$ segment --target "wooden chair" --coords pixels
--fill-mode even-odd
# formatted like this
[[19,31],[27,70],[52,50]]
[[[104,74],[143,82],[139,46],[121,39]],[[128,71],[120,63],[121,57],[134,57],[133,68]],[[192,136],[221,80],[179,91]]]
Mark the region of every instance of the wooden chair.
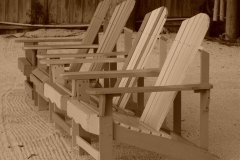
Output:
[[[38,66],[38,60],[36,56],[37,54],[46,53],[47,49],[43,48],[42,49],[40,48],[46,45],[41,45],[41,47],[37,48],[38,44],[42,42],[46,42],[50,43],[55,42],[68,42],[68,45],[59,44],[49,45],[47,46],[49,47],[57,49],[64,48],[68,48],[69,46],[69,42],[78,42],[82,44],[92,44],[96,38],[100,28],[101,28],[103,22],[109,8],[110,4],[110,0],[102,0],[98,5],[92,19],[86,32],[85,31],[85,36],[83,40],[81,42],[81,39],[77,38],[20,38],[16,39],[16,42],[19,42],[24,43],[25,55],[25,57],[20,57],[18,60],[18,67],[23,73],[26,77],[25,86],[26,92],[29,97],[33,98],[34,96],[33,84],[30,80],[30,75],[34,69]],[[32,73],[38,78],[44,77],[41,79],[43,82],[47,80],[46,72],[42,71],[38,68]],[[35,95],[35,105],[38,101],[37,100],[38,97],[40,103],[44,103],[45,102],[41,100],[43,96],[39,97],[37,93]],[[79,52],[83,52],[85,53],[87,49],[85,45],[85,50],[79,50]],[[75,43],[73,46],[76,45]]]
[[[205,14],[199,14],[183,22],[168,54],[154,86],[148,87],[100,88],[95,88],[87,89],[86,92],[91,95],[99,95],[99,106],[98,108],[82,101],[78,101],[74,99],[69,100],[67,106],[67,113],[75,122],[81,126],[81,131],[76,139],[76,143],[83,149],[96,159],[100,159],[109,160],[113,159],[112,154],[113,146],[113,140],[123,143],[136,146],[140,148],[156,152],[170,158],[184,160],[188,159],[205,160],[219,159],[215,156],[208,152],[208,124],[210,93],[212,86],[209,82],[209,53],[199,49],[202,41],[208,29],[209,23],[209,17]],[[192,90],[197,93],[200,93],[200,147],[194,144],[181,137],[181,91]],[[140,118],[135,117],[122,114],[118,112],[112,112],[112,107],[113,97],[121,94],[130,93],[145,93],[152,92],[149,97],[142,114]],[[82,80],[96,78],[111,78],[115,77],[119,78],[126,77],[146,77],[155,76],[155,74],[145,70],[129,70],[127,71],[95,72],[72,74],[67,73],[62,75],[65,79]],[[199,84],[190,84],[182,85],[183,78],[190,63],[198,52],[198,50],[201,54],[201,76]],[[168,133],[161,130],[162,124],[168,113],[172,103],[174,103],[174,127],[173,132]],[[87,133],[91,133],[99,136],[99,150],[91,146],[84,138]],[[140,98],[139,103],[144,103]]]
[[[44,97],[50,101],[49,108],[50,116],[50,120],[54,122],[68,133],[71,135],[71,126],[67,124],[65,115],[66,111],[66,104],[67,100],[70,96],[69,95],[69,91],[65,84],[64,80],[60,78],[60,73],[64,73],[64,64],[68,63],[69,64],[78,64],[82,61],[95,62],[90,59],[62,59],[60,58],[72,57],[72,55],[57,55],[57,57],[61,59],[48,60],[44,59],[39,62],[50,65],[50,77],[51,81],[44,82],[44,89],[40,88],[44,93]],[[100,57],[104,56],[104,53],[111,56],[112,55],[111,51],[113,50],[120,35],[134,6],[135,2],[134,0],[125,0],[120,4],[116,7],[114,11],[108,26],[104,34],[97,51],[93,54],[81,54],[81,56],[75,55],[74,54],[74,58],[79,57],[88,57],[95,56]],[[102,63],[120,59],[117,58],[103,59],[98,61]],[[56,58],[56,55],[46,55],[43,57],[52,58]],[[81,66],[81,69],[86,69],[87,66]]]

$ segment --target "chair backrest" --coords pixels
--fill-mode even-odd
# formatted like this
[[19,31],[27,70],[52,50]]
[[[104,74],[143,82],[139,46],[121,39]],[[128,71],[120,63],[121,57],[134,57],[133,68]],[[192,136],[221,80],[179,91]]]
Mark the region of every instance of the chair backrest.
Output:
[[[82,42],[82,44],[92,44],[96,38],[99,31],[107,14],[109,8],[111,3],[111,0],[104,0],[100,2],[99,3],[92,18],[89,26],[86,32],[85,31],[85,36]],[[70,68],[70,71],[78,71],[80,66],[77,64],[72,64]],[[85,53],[89,50],[87,49],[80,49],[79,48],[78,53]]]
[[[135,4],[135,0],[126,0],[124,1],[118,5],[116,7],[112,15],[106,30],[103,36],[98,49],[97,52],[98,53],[111,52],[115,46],[118,39],[133,9]],[[85,64],[87,63],[83,64],[80,70],[81,71],[97,70],[101,70],[103,66],[103,64]]]
[[[186,71],[191,62],[194,58],[204,38],[209,26],[209,17],[205,14],[201,13],[193,17],[184,21],[181,26],[171,47],[155,84],[155,86],[176,85],[181,84],[186,73]],[[177,92],[155,92],[151,93],[144,110],[140,120],[143,124],[152,128],[156,130],[159,130],[166,116],[175,97]]]
[[[167,17],[167,10],[165,7],[161,7],[147,14],[146,15],[140,28],[138,32],[135,40],[133,46],[129,52],[127,61],[126,62],[123,67],[123,71],[124,70],[143,69],[148,58],[152,51],[158,37],[159,37],[160,33],[162,30]],[[119,80],[118,80],[115,86],[118,87],[128,87],[133,86],[136,81],[136,78],[123,78]],[[113,104],[117,104],[118,107],[125,108],[126,105],[130,97],[130,94],[124,94],[123,96],[114,98]]]

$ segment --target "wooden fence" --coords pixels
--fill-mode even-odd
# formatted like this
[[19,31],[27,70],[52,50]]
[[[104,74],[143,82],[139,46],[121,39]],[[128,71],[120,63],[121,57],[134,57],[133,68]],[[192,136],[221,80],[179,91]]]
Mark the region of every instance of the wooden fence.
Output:
[[89,23],[97,5],[100,0],[0,0],[0,21],[14,22],[25,23],[56,24],[82,24]]
[[[58,24],[82,24],[89,23],[97,5],[100,0],[0,0],[0,21],[15,22],[23,23]],[[189,17],[193,15],[199,11],[199,6],[202,5],[205,0],[136,0],[137,2],[135,9],[135,20],[141,20],[147,12],[160,6],[166,6],[169,11],[169,17]],[[112,0],[113,3],[118,3],[122,0]]]

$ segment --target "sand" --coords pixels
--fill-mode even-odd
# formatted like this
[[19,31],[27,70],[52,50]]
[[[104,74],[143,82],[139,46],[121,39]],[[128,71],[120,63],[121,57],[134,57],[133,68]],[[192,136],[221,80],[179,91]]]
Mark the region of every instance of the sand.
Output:
[[[66,134],[55,128],[52,124],[48,122],[48,116],[47,111],[43,111],[39,112],[30,99],[25,96],[23,85],[25,78],[17,68],[17,58],[23,55],[22,44],[16,44],[13,38],[2,38],[7,36],[0,36],[0,94],[1,98],[0,105],[0,160],[13,160],[18,159],[22,160],[29,159],[44,160],[57,159],[61,160],[80,159],[78,160],[93,159],[89,156],[78,156],[70,146],[70,139]],[[232,47],[221,45],[215,42],[204,41],[203,46],[210,54],[211,61],[210,66],[210,80],[214,87],[211,93],[210,116],[210,152],[214,153],[224,160],[236,160],[240,159],[240,85],[240,47]],[[183,92],[183,136],[198,144],[199,128],[199,95],[192,92]],[[151,159],[163,159],[160,155],[137,149],[137,148],[121,144],[114,144],[114,156],[118,159],[140,159],[144,160]],[[199,56],[197,56],[188,71],[184,83],[193,83],[199,81]],[[159,48],[157,44],[149,60],[148,67],[157,67],[158,63],[158,58]],[[170,111],[168,118],[168,124],[171,128],[172,115]],[[34,34],[41,35],[50,35],[41,30],[40,34],[34,31]],[[169,39],[169,45],[175,34],[168,34]],[[71,36],[73,32],[63,32],[65,36]],[[47,31],[53,34],[61,32],[61,30],[56,31]],[[74,35],[79,35],[81,32],[74,31]],[[147,81],[151,83],[155,80],[151,79]],[[31,33],[26,34],[31,37]]]

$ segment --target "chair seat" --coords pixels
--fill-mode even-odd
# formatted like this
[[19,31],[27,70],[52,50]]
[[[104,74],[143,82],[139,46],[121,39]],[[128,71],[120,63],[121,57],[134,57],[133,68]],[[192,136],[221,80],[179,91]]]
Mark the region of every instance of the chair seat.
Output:
[[47,98],[53,103],[60,109],[64,111],[66,111],[67,107],[67,101],[69,100],[70,96],[68,96],[68,93],[55,84],[51,82],[48,82],[44,83],[44,96]]
[[[99,135],[99,123],[98,108],[92,106],[84,102],[70,99],[67,103],[67,115],[75,120],[75,122],[79,124],[87,131],[94,134]],[[141,123],[140,122],[138,117],[131,116],[121,113],[117,112],[113,112],[114,124],[115,125],[119,125],[126,128],[134,131],[141,132],[154,135],[161,136],[168,138],[172,137],[168,134],[162,131],[157,131]]]

